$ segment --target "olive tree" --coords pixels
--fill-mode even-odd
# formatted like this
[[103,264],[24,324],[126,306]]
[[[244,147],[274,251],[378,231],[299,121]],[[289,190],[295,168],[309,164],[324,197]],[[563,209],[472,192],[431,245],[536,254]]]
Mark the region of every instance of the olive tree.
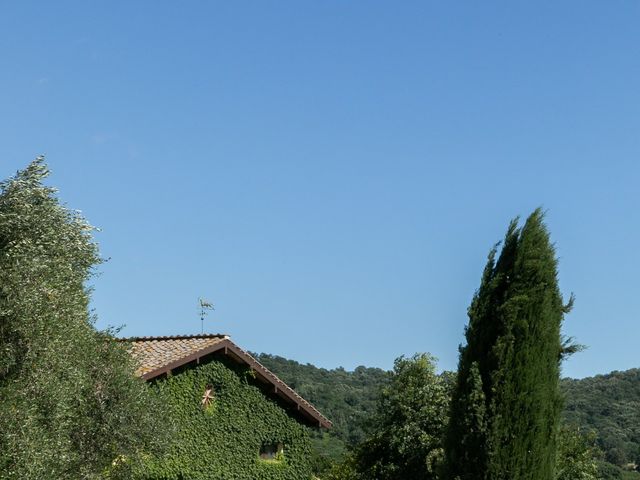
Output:
[[26,168],[0,184],[0,470],[2,478],[21,480],[51,478],[83,479],[123,475],[139,456],[156,449],[162,434],[154,416],[158,410],[142,381],[134,377],[131,359],[109,332],[96,331],[89,306],[91,292],[88,283],[101,259],[92,235],[93,229],[77,211],[70,210],[59,202],[55,190],[43,183],[49,172],[43,158],[39,157]]

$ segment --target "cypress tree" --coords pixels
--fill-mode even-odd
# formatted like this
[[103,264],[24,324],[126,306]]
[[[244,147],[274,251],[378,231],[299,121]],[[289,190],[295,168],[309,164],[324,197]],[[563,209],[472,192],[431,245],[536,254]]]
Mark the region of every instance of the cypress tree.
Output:
[[458,376],[452,402],[451,419],[446,440],[447,478],[465,480],[553,480],[556,455],[556,437],[562,404],[559,389],[560,362],[564,353],[560,330],[563,314],[569,311],[572,301],[564,307],[557,283],[557,263],[554,249],[543,221],[543,212],[538,208],[527,220],[522,228],[518,228],[516,219],[510,224],[499,257],[496,262],[497,246],[492,249],[480,285],[468,310],[469,322],[465,332],[467,344],[460,348]]

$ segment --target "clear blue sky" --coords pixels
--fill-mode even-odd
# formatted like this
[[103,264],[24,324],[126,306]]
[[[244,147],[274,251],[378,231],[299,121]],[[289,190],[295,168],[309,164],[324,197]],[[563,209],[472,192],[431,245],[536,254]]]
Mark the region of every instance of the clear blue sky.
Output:
[[391,368],[394,357],[426,350],[440,358],[440,368],[454,369],[470,302],[490,247],[502,237],[510,219],[543,205],[559,256],[562,292],[577,294],[576,308],[566,319],[564,331],[591,347],[566,363],[563,374],[578,377],[639,366],[640,302],[640,3],[636,1],[496,2],[382,2],[368,1],[218,2],[203,1],[3,2],[0,8],[0,178],[6,178],[44,152],[63,200],[103,230],[97,236],[103,256],[111,258],[95,283],[94,304],[101,326],[126,324],[126,336],[199,333],[198,296],[216,303],[205,330],[228,333],[245,349],[272,353],[326,367],[367,365]]

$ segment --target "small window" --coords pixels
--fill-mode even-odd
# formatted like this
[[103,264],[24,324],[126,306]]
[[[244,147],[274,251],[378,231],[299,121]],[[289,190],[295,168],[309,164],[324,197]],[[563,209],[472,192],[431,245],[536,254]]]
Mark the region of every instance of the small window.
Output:
[[277,460],[282,458],[284,451],[282,443],[267,443],[262,445],[259,454],[260,459],[267,460]]

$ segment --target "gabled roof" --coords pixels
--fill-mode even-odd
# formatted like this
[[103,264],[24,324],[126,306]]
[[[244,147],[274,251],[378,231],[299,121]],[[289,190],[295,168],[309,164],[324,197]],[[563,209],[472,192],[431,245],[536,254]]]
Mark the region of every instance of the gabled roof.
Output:
[[131,354],[139,365],[136,374],[146,380],[150,380],[167,373],[176,368],[192,362],[199,363],[201,358],[216,352],[223,354],[237,362],[248,366],[255,372],[257,380],[266,385],[271,393],[277,396],[293,407],[304,420],[316,426],[330,428],[333,424],[312,405],[298,394],[248,353],[233,343],[227,335],[217,334],[201,334],[203,335],[147,337],[136,337],[118,339],[131,344]]

